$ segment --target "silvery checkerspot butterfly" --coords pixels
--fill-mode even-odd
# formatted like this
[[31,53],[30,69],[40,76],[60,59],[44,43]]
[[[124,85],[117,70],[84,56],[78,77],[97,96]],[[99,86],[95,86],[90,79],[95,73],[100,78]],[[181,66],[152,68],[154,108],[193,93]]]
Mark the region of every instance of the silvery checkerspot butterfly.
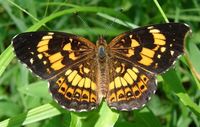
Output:
[[80,112],[83,111],[88,111],[97,108],[103,98],[112,109],[129,111],[140,108],[145,105],[149,98],[156,90],[156,75],[165,72],[183,52],[184,48],[184,40],[186,35],[190,30],[189,26],[179,23],[168,23],[162,24],[152,25],[135,29],[116,36],[108,45],[102,36],[100,37],[95,45],[90,41],[82,37],[68,33],[56,32],[45,32],[47,31],[22,33],[13,38],[13,45],[16,55],[21,62],[26,64],[33,72],[43,79],[49,80],[49,89],[54,99],[67,110]]

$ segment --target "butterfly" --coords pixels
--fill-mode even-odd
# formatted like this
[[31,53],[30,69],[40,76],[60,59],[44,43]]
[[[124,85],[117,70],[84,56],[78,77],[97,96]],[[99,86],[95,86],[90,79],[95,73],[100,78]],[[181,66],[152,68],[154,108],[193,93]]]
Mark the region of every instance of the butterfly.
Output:
[[58,103],[67,110],[79,112],[92,110],[97,108],[103,99],[107,102],[108,106],[113,109],[125,111],[129,111],[143,107],[148,101],[152,94],[155,93],[157,86],[156,75],[163,73],[173,65],[178,57],[184,52],[184,42],[186,35],[190,30],[188,25],[180,23],[167,23],[163,24],[159,24],[142,27],[131,30],[118,35],[108,44],[102,36],[97,40],[96,45],[90,41],[82,37],[68,33],[48,31],[42,31],[22,33],[17,35],[13,38],[12,42],[17,58],[29,68],[37,75],[43,79],[48,80],[49,86],[49,90],[56,101]]

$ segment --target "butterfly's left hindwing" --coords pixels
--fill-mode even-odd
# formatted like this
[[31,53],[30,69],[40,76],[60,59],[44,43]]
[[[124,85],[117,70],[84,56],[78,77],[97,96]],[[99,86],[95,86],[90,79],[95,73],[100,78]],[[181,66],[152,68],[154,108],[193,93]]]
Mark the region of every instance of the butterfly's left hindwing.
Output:
[[50,88],[49,88],[51,93],[52,93],[53,98],[62,106],[66,109],[73,111],[81,112],[82,111],[88,111],[97,108],[100,102],[101,98],[99,98],[98,88],[97,83],[97,76],[96,78],[97,73],[96,62],[92,60],[94,56],[90,54],[87,59],[72,66],[65,71],[59,75],[58,75],[53,79],[49,81]]

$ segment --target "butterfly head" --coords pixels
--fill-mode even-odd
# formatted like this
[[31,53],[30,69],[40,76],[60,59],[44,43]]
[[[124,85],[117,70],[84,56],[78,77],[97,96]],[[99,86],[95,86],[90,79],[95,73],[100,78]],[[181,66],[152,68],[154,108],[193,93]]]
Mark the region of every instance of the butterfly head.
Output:
[[97,47],[102,46],[107,46],[107,42],[106,41],[103,37],[104,36],[100,36],[96,43]]

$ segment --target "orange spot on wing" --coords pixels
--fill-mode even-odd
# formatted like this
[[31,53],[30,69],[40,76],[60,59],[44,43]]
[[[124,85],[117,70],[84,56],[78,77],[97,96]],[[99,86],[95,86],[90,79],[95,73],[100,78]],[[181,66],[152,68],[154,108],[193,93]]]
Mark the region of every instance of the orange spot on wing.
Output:
[[57,61],[51,65],[51,68],[54,70],[59,70],[63,68],[64,67],[66,66],[60,62],[62,61],[60,60],[58,61]]
[[141,54],[142,58],[139,62],[138,60],[138,62],[144,65],[149,66],[153,63],[153,60],[150,58],[146,56]]
[[152,58],[154,57],[155,53],[156,52],[152,50],[147,48],[142,48],[141,54],[148,56]]

